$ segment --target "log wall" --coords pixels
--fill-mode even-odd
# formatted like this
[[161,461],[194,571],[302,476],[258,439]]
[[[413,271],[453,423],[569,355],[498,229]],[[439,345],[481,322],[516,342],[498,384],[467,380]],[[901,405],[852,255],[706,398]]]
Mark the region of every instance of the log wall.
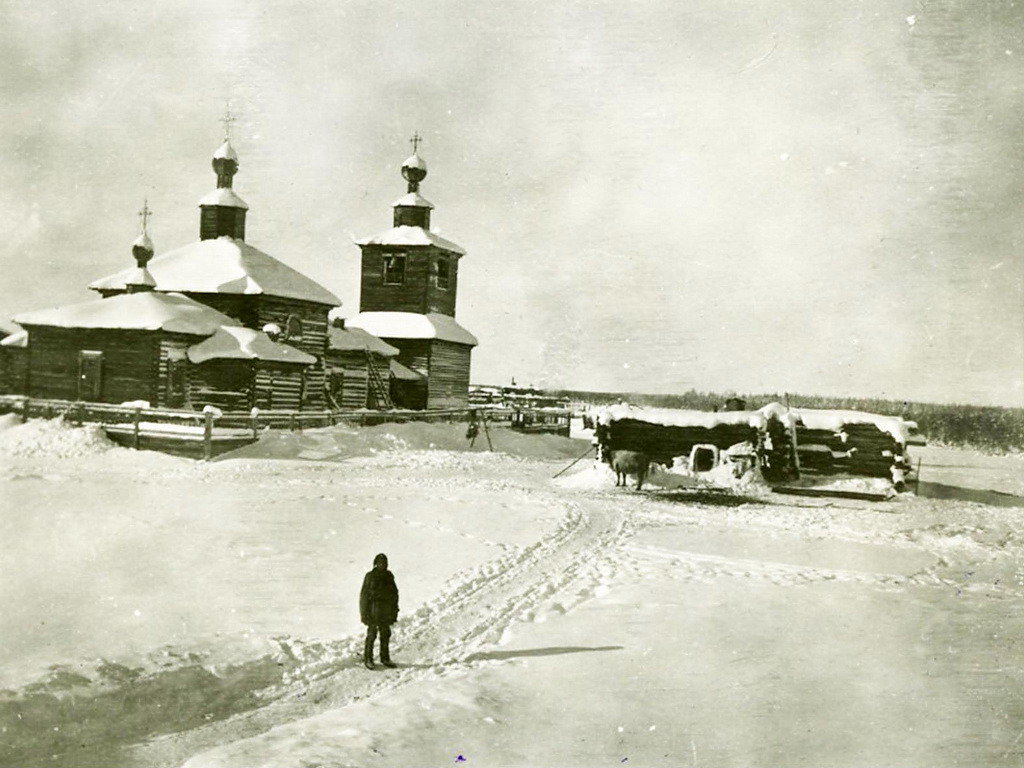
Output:
[[0,347],[0,394],[15,394],[20,395],[27,394],[28,378],[28,349],[24,347]]
[[428,372],[426,408],[461,408],[468,406],[468,394],[470,377],[471,347],[464,345],[435,339],[431,341]]
[[157,401],[159,388],[160,332],[135,330],[70,329],[31,325],[28,360],[29,374],[28,394],[32,397],[79,400],[79,353],[84,350],[103,352],[98,402],[117,403],[135,400]]
[[[360,312],[375,311],[403,311],[423,314],[437,312],[454,317],[458,280],[458,255],[430,246],[383,250],[378,247],[366,246],[363,250],[361,271]],[[406,255],[405,279],[402,285],[385,284],[383,279],[385,255]],[[439,258],[447,258],[449,265],[449,280],[447,289],[438,288],[436,276],[436,263]]]
[[197,364],[190,365],[188,379],[188,399],[193,408],[199,410],[208,404],[226,411],[244,411],[252,408],[254,400],[254,377],[253,372],[254,360],[212,360]]

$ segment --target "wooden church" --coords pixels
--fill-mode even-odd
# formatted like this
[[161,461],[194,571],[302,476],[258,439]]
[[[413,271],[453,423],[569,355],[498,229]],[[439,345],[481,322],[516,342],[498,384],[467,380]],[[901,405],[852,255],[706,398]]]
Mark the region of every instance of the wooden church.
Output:
[[226,410],[295,410],[465,407],[468,403],[470,352],[478,341],[455,321],[458,264],[464,250],[430,231],[431,204],[417,192],[427,167],[416,151],[401,167],[409,192],[394,204],[394,228],[362,241],[361,312],[348,323],[328,316],[341,302],[328,289],[245,241],[248,206],[232,187],[240,163],[228,137],[211,158],[217,188],[199,201],[199,240],[157,256],[147,231],[148,206],[142,210],[142,232],[131,248],[136,265],[89,284],[102,298],[15,316],[22,329],[0,341],[0,391],[38,398],[116,403],[145,401],[153,407],[196,410],[210,404]]
[[341,303],[329,290],[245,241],[247,205],[232,188],[239,157],[226,139],[211,160],[217,179],[217,189],[200,200],[199,240],[156,257],[146,230],[147,207],[143,212],[143,232],[132,246],[136,266],[95,281],[89,286],[103,297],[89,302],[19,315],[16,319],[28,333],[24,393],[31,397],[106,402],[146,401],[155,407],[200,408],[208,404],[227,409],[324,409],[328,312]]
[[430,222],[433,205],[419,194],[419,186],[427,175],[426,164],[417,152],[419,137],[413,136],[413,154],[401,165],[401,173],[408,185],[406,194],[393,203],[393,227],[377,235],[357,241],[361,254],[360,313],[347,322],[349,327],[361,328],[399,350],[396,361],[402,370],[393,369],[392,391],[396,406],[408,408],[463,408],[468,405],[471,353],[478,340],[455,320],[459,263],[465,252],[461,247],[431,231]]

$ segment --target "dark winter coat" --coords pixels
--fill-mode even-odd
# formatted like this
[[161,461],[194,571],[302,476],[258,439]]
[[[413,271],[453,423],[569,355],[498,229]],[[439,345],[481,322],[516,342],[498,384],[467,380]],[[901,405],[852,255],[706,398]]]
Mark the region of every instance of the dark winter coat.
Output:
[[360,594],[360,613],[362,623],[366,625],[390,625],[396,621],[399,610],[399,594],[393,574],[387,567],[387,558],[378,554],[373,569],[365,575]]

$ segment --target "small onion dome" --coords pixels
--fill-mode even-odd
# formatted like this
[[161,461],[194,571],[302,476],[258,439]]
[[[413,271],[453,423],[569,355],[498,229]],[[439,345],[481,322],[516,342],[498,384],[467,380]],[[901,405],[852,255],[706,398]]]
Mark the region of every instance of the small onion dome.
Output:
[[421,182],[427,176],[427,167],[425,161],[416,153],[405,160],[401,167],[401,171],[403,178],[410,182],[417,183]]
[[238,157],[228,140],[226,140],[214,154],[212,160],[212,166],[218,177],[218,186],[230,186],[232,177],[237,171],[239,166]]
[[137,263],[140,268],[145,266],[154,254],[154,247],[152,242],[147,233],[143,232],[132,244],[132,252]]
[[228,140],[225,140],[218,150],[214,153],[213,158],[214,160],[223,159],[230,160],[238,162],[238,157],[236,153]]

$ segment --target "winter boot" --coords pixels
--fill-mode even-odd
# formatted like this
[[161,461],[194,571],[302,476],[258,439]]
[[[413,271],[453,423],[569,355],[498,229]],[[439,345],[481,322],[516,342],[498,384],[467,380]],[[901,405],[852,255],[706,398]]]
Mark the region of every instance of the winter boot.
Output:
[[364,645],[364,666],[368,669],[372,670],[376,668],[373,661],[373,644],[368,636]]
[[390,660],[390,630],[386,634],[382,632],[380,659],[383,666],[390,668],[394,668],[397,666]]

